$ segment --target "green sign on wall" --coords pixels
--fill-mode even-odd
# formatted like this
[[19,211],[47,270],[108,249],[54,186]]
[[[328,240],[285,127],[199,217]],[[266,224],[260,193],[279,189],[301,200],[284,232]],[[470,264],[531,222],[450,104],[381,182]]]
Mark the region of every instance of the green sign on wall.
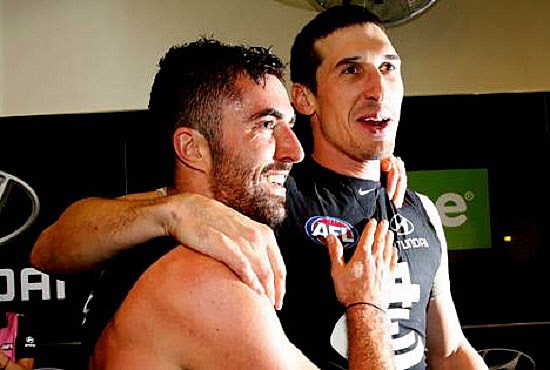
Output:
[[456,250],[487,248],[491,247],[490,213],[489,204],[488,175],[487,169],[459,169],[457,170],[446,170],[412,171],[408,172],[410,188],[429,197],[435,203],[442,221],[447,239],[449,249]]

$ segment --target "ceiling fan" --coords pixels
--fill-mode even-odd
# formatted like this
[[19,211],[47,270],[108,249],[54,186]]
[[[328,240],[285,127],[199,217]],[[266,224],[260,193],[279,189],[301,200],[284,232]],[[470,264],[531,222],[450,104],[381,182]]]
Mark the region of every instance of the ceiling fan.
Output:
[[324,9],[337,5],[357,5],[365,7],[368,10],[377,15],[386,27],[392,27],[406,22],[416,17],[428,9],[435,4],[436,0],[315,0],[318,5]]

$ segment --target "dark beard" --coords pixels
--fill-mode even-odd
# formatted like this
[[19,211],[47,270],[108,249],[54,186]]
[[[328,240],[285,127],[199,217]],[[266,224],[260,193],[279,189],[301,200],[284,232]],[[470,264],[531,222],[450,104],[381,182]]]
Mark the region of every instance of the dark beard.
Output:
[[[211,178],[212,190],[215,199],[221,202],[258,222],[266,224],[272,228],[282,222],[286,214],[286,198],[278,197],[269,194],[262,188],[254,188],[252,185],[254,175],[253,171],[244,167],[243,162],[238,156],[230,155],[225,151],[221,151],[219,156],[214,165],[214,172]],[[268,170],[274,167],[288,169],[289,165],[282,163],[274,163],[263,170]]]

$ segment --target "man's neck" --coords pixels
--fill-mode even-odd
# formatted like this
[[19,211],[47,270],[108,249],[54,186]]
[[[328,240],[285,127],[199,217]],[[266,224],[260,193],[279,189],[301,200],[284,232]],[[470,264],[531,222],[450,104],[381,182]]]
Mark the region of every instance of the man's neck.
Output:
[[330,153],[325,150],[316,152],[315,149],[312,155],[314,160],[322,166],[342,175],[353,177],[366,180],[380,181],[381,177],[380,160],[375,159],[371,160],[359,161],[349,157],[340,152],[336,153]]
[[175,170],[174,181],[174,185],[168,188],[168,195],[171,195],[179,193],[192,193],[201,195],[210,198],[215,198],[207,175],[198,171],[190,170],[180,168]]

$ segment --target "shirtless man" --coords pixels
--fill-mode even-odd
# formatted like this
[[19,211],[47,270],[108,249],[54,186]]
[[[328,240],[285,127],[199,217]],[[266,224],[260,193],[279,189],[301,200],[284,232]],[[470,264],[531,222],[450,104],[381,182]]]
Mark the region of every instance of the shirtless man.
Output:
[[[178,244],[174,238],[166,237],[144,243],[121,254],[110,261],[90,302],[87,323],[99,330],[91,331],[90,344],[96,343],[88,365],[90,369],[299,369],[316,368],[286,337],[270,300],[250,289],[224,264]],[[215,199],[260,222],[273,226],[281,222],[285,215],[286,190],[284,184],[293,163],[303,160],[303,151],[292,129],[295,116],[282,80],[283,63],[267,49],[226,45],[214,40],[202,39],[182,46],[171,48],[161,62],[151,94],[150,109],[159,124],[173,124],[174,181],[167,189],[167,195],[183,192],[196,194]],[[333,269],[334,282],[340,302],[348,309],[351,355],[357,369],[393,369],[393,361],[386,310],[388,306],[389,286],[396,263],[393,235],[388,229],[388,223],[371,220],[366,228],[352,261],[344,262],[342,247],[337,237],[328,240]]]

